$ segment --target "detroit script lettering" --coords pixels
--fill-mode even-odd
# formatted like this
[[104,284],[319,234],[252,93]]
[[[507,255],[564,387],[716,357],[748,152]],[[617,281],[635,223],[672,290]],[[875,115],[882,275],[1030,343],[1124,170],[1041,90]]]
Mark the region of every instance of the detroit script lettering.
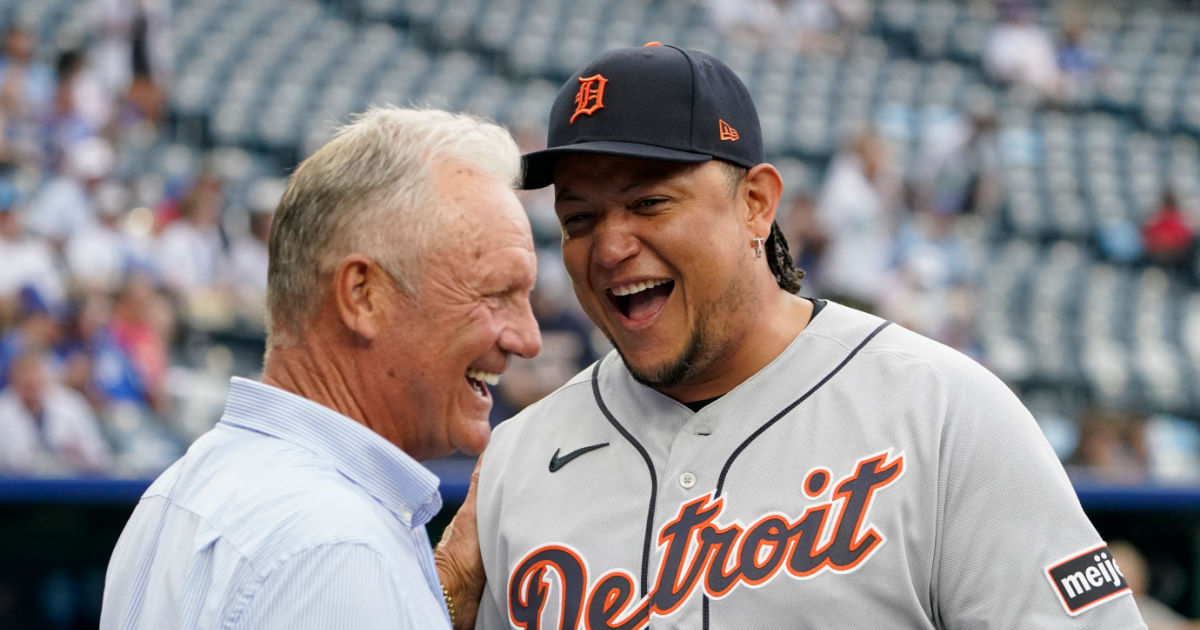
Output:
[[[659,529],[658,544],[662,559],[659,572],[647,595],[636,600],[635,576],[623,569],[610,570],[590,583],[585,559],[567,544],[551,544],[535,548],[518,563],[507,583],[511,623],[528,630],[539,630],[553,579],[558,582],[560,618],[555,628],[577,628],[582,618],[588,628],[615,628],[634,630],[647,627],[651,614],[666,616],[680,607],[700,589],[710,597],[721,598],[740,584],[759,585],[784,572],[797,580],[824,572],[847,573],[864,563],[886,538],[865,520],[876,492],[898,480],[904,470],[903,454],[890,458],[887,451],[858,461],[854,472],[837,483],[829,500],[812,504],[794,519],[779,513],[767,514],[745,527],[737,523],[721,525],[726,501],[709,493],[682,505],[675,518]],[[810,499],[823,496],[832,478],[829,469],[815,468],[807,473],[801,488]]]

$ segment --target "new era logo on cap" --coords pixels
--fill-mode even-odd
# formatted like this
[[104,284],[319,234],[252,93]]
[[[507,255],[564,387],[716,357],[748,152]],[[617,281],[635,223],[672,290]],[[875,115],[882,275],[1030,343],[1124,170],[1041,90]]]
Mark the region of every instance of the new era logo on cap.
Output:
[[722,141],[736,141],[739,139],[739,135],[736,129],[735,129],[723,120],[718,120],[719,126],[719,136]]
[[761,131],[756,111],[745,84],[721,61],[705,53],[654,43],[645,47],[617,49],[603,53],[579,71],[562,86],[551,109],[546,149],[524,155],[525,171],[523,188],[539,188],[552,183],[554,163],[564,153],[592,153],[695,163],[718,159],[750,169],[765,160]]

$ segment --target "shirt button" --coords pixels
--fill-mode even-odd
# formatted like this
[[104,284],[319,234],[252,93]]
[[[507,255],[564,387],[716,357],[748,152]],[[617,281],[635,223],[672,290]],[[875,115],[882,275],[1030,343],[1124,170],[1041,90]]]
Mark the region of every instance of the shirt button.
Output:
[[690,472],[686,472],[680,475],[679,481],[680,485],[685,489],[691,489],[695,485],[696,481],[696,476]]

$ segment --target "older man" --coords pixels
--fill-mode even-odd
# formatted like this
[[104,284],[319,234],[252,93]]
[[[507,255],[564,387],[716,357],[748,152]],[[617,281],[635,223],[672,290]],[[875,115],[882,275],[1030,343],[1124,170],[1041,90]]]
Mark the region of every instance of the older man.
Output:
[[528,298],[537,271],[530,226],[512,190],[520,169],[516,145],[502,128],[461,114],[388,108],[369,110],[298,167],[281,199],[270,241],[268,293],[268,348],[262,383],[234,378],[222,420],[146,491],[116,546],[108,571],[101,624],[102,628],[435,628],[470,625],[473,612],[460,607],[479,598],[452,553],[432,554],[424,525],[442,507],[435,476],[416,462],[460,450],[478,454],[489,440],[490,385],[497,381],[511,355],[533,357],[541,343]]

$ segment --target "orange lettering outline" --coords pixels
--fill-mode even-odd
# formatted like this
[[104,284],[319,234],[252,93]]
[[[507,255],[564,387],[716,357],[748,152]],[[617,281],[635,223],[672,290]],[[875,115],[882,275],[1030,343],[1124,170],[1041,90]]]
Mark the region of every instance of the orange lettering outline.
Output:
[[598,73],[590,77],[579,77],[580,87],[574,99],[576,107],[568,123],[573,124],[578,116],[585,114],[591,115],[604,107],[603,98],[606,84],[609,80]]

